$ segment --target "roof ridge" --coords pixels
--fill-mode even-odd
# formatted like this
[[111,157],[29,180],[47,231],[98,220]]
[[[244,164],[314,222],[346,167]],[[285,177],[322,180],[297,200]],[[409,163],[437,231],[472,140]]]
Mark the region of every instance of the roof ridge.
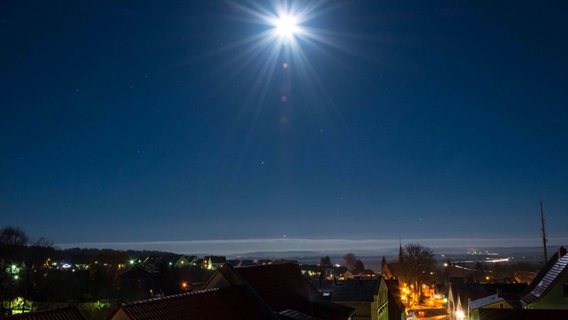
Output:
[[201,294],[217,291],[220,289],[218,288],[211,288],[207,289],[195,290],[178,294],[158,297],[153,298],[122,303],[121,306],[125,306],[124,307],[136,305],[149,303],[152,302],[172,300],[174,299],[187,297],[190,296]]
[[526,293],[521,299],[524,304],[529,304],[540,298],[542,296],[549,290],[551,285],[558,279],[561,274],[567,270],[568,262],[568,253],[557,259],[553,265],[549,267],[545,274],[540,278],[538,282],[531,286],[531,290]]

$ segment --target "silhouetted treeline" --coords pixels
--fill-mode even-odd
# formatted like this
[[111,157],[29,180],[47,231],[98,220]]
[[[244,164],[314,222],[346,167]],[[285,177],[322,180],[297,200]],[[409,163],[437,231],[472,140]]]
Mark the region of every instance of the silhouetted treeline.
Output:
[[49,306],[58,306],[62,304],[75,304],[102,300],[119,302],[146,298],[154,296],[175,294],[192,289],[195,283],[201,283],[209,278],[211,271],[202,269],[199,264],[186,264],[182,266],[175,263],[181,256],[173,253],[145,250],[139,251],[133,250],[123,251],[107,249],[87,249],[75,248],[63,250],[57,249],[49,241],[42,239],[32,243],[22,230],[14,227],[6,227],[0,230],[0,316],[8,314],[15,308],[25,308],[25,306],[15,306],[15,304],[32,305],[33,309]]

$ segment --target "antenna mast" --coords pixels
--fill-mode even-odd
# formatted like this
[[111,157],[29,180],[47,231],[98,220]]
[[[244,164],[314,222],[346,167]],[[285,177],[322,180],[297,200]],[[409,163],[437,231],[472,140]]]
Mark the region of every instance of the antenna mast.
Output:
[[545,222],[543,210],[542,200],[539,200],[540,205],[541,217],[541,225],[542,237],[544,249],[544,256],[545,264],[548,260],[547,253],[547,242],[545,230]]

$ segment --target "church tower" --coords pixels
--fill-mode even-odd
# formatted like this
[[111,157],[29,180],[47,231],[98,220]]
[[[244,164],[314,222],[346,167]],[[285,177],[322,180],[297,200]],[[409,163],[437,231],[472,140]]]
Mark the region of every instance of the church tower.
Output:
[[404,263],[404,255],[403,248],[401,243],[401,239],[399,237],[399,253],[398,262],[400,263]]

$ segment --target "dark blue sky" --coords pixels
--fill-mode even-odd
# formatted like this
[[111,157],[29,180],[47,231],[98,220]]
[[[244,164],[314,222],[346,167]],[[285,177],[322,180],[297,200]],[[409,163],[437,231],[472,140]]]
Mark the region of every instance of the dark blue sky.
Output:
[[19,226],[33,238],[44,236],[57,243],[101,241],[159,241],[209,239],[298,238],[396,239],[461,237],[474,238],[539,238],[539,199],[543,199],[550,237],[566,237],[568,198],[568,28],[566,1],[297,1],[290,6],[312,6],[302,27],[306,34],[295,35],[296,46],[260,36],[272,30],[250,11],[275,12],[270,1],[1,1],[0,6],[0,211],[3,225]]

